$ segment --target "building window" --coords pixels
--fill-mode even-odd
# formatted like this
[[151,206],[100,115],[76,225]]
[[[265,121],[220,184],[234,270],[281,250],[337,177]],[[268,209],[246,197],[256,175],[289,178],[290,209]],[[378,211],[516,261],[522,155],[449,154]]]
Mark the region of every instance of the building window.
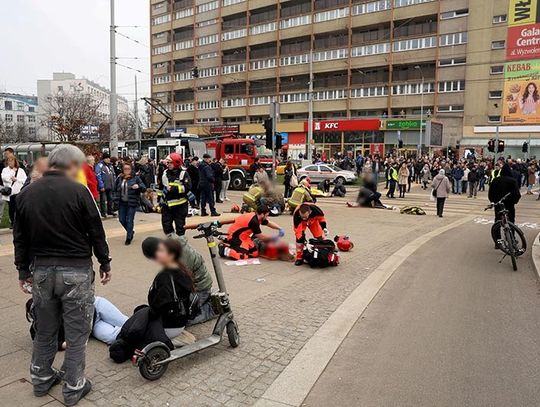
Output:
[[171,16],[170,14],[167,14],[153,18],[152,19],[152,25],[157,25],[169,22],[171,21]]
[[172,51],[172,47],[170,44],[168,45],[158,47],[154,47],[152,50],[152,55],[159,55],[171,52]]
[[217,76],[219,75],[219,68],[215,67],[211,68],[208,68],[200,69],[199,73],[201,78]]
[[177,11],[175,14],[175,19],[179,19],[191,16],[195,15],[194,14],[194,8],[192,7],[190,7],[185,9]]
[[35,123],[36,121],[36,120],[35,116],[28,116],[28,122],[31,123]]
[[25,116],[23,115],[17,115],[17,123],[24,123],[25,121]]
[[373,87],[366,87],[355,89],[351,89],[351,98],[377,97],[384,96],[388,95],[388,86],[375,86]]
[[169,75],[162,75],[160,76],[154,76],[153,80],[153,84],[156,85],[170,83],[171,81],[171,76]]
[[275,22],[271,22],[267,23],[253,26],[250,27],[250,34],[252,35],[256,35],[268,32],[271,32],[276,31],[277,27],[277,23]]
[[236,73],[245,72],[246,68],[245,62],[240,64],[228,65],[222,67],[222,73],[225,74],[232,74]]
[[200,37],[197,40],[197,44],[200,46],[208,45],[210,44],[217,43],[219,39],[219,38],[217,34],[213,34],[211,35]]
[[390,43],[383,43],[381,44],[374,44],[357,47],[352,48],[351,52],[351,56],[354,57],[373,55],[389,53],[390,51]]
[[488,122],[491,123],[500,123],[501,121],[501,116],[499,115],[489,115],[488,118]]
[[285,29],[298,26],[310,24],[311,22],[311,16],[309,15],[302,15],[304,16],[299,16],[285,19],[281,20],[280,25],[280,29]]
[[347,6],[346,8],[342,8],[338,9],[324,11],[322,12],[316,13],[314,18],[314,22],[321,22],[333,20],[343,18],[348,16],[349,14],[349,9]]
[[393,51],[396,52],[412,50],[419,49],[432,48],[436,46],[436,37],[431,37],[417,38],[398,41],[393,41]]
[[468,37],[467,32],[461,32],[459,33],[455,33],[451,34],[441,35],[440,38],[439,42],[440,46],[448,46],[455,45],[466,44],[467,42]]
[[240,3],[246,1],[244,0],[223,0],[222,3],[222,5],[223,7],[232,5]]
[[458,80],[456,81],[449,81],[439,82],[439,92],[442,93],[458,92],[466,90],[465,89],[465,80]]
[[492,41],[491,46],[492,49],[495,50],[504,49],[505,47],[505,40],[499,40],[495,41]]
[[192,103],[184,103],[182,104],[176,104],[175,111],[178,112],[184,112],[193,111],[194,109],[194,104]]
[[250,61],[250,70],[254,71],[255,70],[265,69],[270,68],[275,68],[276,66],[276,59],[272,58],[273,59],[263,59],[252,61]]
[[422,90],[422,83],[410,83],[408,84],[396,85],[392,86],[392,95],[413,95],[425,93],[434,93],[435,88],[434,83],[423,83],[423,93]]
[[246,106],[246,99],[244,98],[234,98],[230,99],[223,99],[222,102],[222,107],[242,107]]
[[216,84],[212,84],[214,85],[209,85],[197,87],[197,90],[200,91],[209,91],[218,89],[218,85]]
[[184,41],[183,41],[175,43],[175,50],[181,50],[186,49],[193,48],[194,42],[193,40],[186,40]]
[[5,114],[5,121],[8,122],[13,122],[13,115],[11,114]]
[[217,9],[219,6],[219,2],[217,1],[210,1],[212,2],[205,3],[198,6],[197,7],[197,13],[202,13]]
[[419,4],[431,2],[435,1],[436,0],[394,0],[394,7],[398,8],[399,7],[409,6]]
[[507,23],[507,15],[505,14],[501,15],[498,15],[493,17],[493,24]]
[[203,27],[215,24],[217,23],[217,19],[209,19],[211,20],[207,20],[199,22],[197,24],[198,27]]
[[18,102],[17,103],[17,110],[20,111],[24,111],[24,103]]
[[501,65],[490,66],[490,74],[493,75],[503,74],[504,72],[504,67],[505,66]]
[[222,41],[234,40],[235,39],[242,38],[247,36],[247,31],[246,27],[241,29],[235,30],[222,33]]
[[440,19],[443,20],[457,18],[466,16],[470,13],[468,9],[462,9],[460,10],[444,12],[440,14]]
[[280,66],[295,65],[300,64],[304,64],[308,63],[309,59],[309,55],[307,54],[303,54],[305,55],[301,55],[282,57],[280,59]]
[[379,1],[374,1],[366,3],[358,4],[354,5],[352,9],[352,14],[357,15],[378,12],[387,10],[391,8],[391,0],[381,0]]
[[200,110],[204,110],[217,109],[219,106],[219,102],[217,101],[203,101],[201,102],[197,102],[197,109]]
[[339,49],[335,50],[332,50],[316,52],[313,55],[313,61],[315,62],[320,61],[324,61],[347,58],[348,54],[348,50],[346,49]]
[[438,63],[440,67],[462,65],[466,64],[466,58],[464,57],[457,57],[459,58],[440,59]]
[[438,106],[437,108],[437,112],[441,113],[454,112],[463,112],[464,110],[464,106],[462,105],[447,105],[443,106]]
[[13,105],[12,101],[6,101],[5,100],[4,105],[5,110],[11,110],[9,111],[13,110]]
[[36,134],[36,129],[34,127],[30,127],[28,130],[28,134],[31,136],[35,136]]
[[502,92],[501,90],[497,90],[495,91],[489,91],[489,99],[498,99],[502,98]]

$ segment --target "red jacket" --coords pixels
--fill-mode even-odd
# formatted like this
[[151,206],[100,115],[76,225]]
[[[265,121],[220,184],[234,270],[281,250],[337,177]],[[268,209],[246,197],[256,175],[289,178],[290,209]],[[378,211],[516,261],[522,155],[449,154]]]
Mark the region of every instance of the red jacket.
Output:
[[85,163],[83,165],[83,170],[86,178],[87,186],[89,189],[94,199],[98,199],[99,198],[99,194],[97,186],[98,185],[97,180],[95,173],[93,169],[89,164]]

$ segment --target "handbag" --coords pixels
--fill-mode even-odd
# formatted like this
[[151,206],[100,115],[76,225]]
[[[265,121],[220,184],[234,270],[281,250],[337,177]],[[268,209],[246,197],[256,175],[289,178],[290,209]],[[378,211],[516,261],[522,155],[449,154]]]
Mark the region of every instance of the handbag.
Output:
[[188,309],[186,310],[183,302],[179,300],[176,291],[173,278],[171,275],[170,279],[173,292],[173,297],[175,305],[175,308],[173,308],[172,313],[175,314],[177,318],[187,317],[188,320],[192,320],[200,313],[199,302],[199,295],[195,293],[190,293],[189,304],[190,302]]
[[[4,196],[10,196],[12,193],[12,187],[6,186],[5,186],[0,189],[0,194]],[[15,174],[15,178],[17,178],[17,177],[19,169],[18,167]],[[12,183],[12,185],[16,182],[18,181],[16,181]]]
[[297,175],[293,173],[292,175],[289,183],[292,188],[296,188],[298,185],[298,179]]
[[438,188],[444,180],[444,177],[443,180],[441,180],[437,186],[438,187],[435,187],[432,191],[432,196],[435,198],[437,198],[437,190]]

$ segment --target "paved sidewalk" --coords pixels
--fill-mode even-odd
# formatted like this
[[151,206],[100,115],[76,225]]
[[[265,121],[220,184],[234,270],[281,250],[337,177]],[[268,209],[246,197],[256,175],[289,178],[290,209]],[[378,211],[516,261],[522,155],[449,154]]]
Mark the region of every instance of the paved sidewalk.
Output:
[[[146,382],[130,364],[116,365],[109,360],[106,346],[92,339],[89,343],[87,371],[94,384],[94,390],[83,405],[108,406],[112,405],[155,406],[252,406],[317,330],[349,295],[385,259],[407,242],[442,225],[446,225],[462,217],[464,213],[482,215],[480,199],[475,203],[459,197],[448,204],[448,216],[443,219],[402,215],[395,211],[345,208],[345,200],[355,200],[353,195],[346,199],[333,198],[321,200],[320,204],[327,214],[331,234],[349,234],[356,245],[354,252],[343,254],[341,266],[333,269],[312,270],[307,267],[295,267],[291,264],[263,261],[259,267],[225,267],[224,272],[231,295],[232,305],[240,326],[242,342],[238,349],[230,349],[227,343],[172,364],[163,378],[156,382]],[[18,291],[12,261],[10,236],[0,236],[0,399],[14,405],[41,406],[61,398],[58,388],[51,393],[52,399],[33,399],[29,385],[20,379],[28,379],[28,367],[31,345],[23,305],[27,297]],[[137,305],[145,302],[148,288],[156,271],[155,265],[145,260],[140,251],[140,242],[148,235],[162,235],[158,215],[137,215],[135,240],[132,246],[125,247],[123,231],[115,220],[105,222],[113,257],[113,281],[107,287],[98,287],[97,292],[112,301],[127,315]],[[405,200],[394,200],[392,204],[422,203],[433,214],[427,193],[416,188]],[[278,217],[277,222],[286,228],[288,241],[293,241],[290,215]],[[211,323],[192,330],[201,337],[212,329]],[[209,261],[206,247],[202,241],[191,242]],[[230,193],[233,200],[239,201],[240,193]],[[219,206],[219,211],[228,208],[228,204]],[[60,354],[56,365],[62,363]]]

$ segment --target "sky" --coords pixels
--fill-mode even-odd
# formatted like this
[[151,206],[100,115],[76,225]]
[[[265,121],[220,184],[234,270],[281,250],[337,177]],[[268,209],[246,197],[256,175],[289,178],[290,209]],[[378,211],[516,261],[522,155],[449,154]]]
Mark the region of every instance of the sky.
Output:
[[[86,77],[110,89],[109,66],[109,46],[110,0],[16,0],[5,4],[0,15],[0,31],[2,39],[0,50],[0,91],[33,95],[37,94],[37,79],[52,79],[52,72],[72,72],[78,77]],[[140,59],[119,59],[118,63],[140,70],[142,74],[117,65],[117,89],[119,94],[127,99],[132,107],[134,99],[134,75],[138,77],[139,98],[150,94],[149,39],[149,0],[116,0],[116,19],[117,31],[141,43],[136,43],[117,34],[117,56]],[[139,26],[137,28],[120,26]]]

